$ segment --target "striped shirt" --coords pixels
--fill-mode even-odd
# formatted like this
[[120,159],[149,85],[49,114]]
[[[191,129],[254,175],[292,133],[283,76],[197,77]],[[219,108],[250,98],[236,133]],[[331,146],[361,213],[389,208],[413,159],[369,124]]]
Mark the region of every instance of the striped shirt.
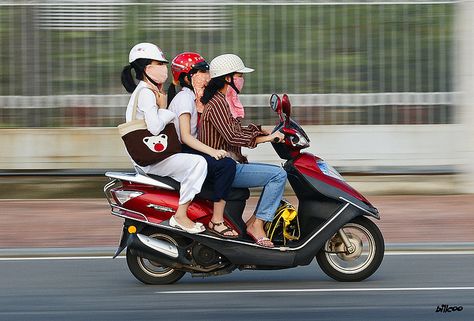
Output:
[[247,126],[242,126],[239,120],[233,118],[229,107],[224,95],[220,92],[216,92],[212,99],[206,104],[199,123],[198,139],[205,144],[215,149],[220,149],[225,150],[231,154],[235,160],[241,163],[247,163],[247,158],[241,154],[241,147],[256,148],[256,137],[263,135],[258,125],[251,124]]

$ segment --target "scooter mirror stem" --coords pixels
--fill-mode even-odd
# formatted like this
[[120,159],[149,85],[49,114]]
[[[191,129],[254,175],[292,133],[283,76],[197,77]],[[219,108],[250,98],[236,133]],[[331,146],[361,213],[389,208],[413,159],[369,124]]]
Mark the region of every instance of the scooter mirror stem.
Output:
[[289,127],[290,123],[291,109],[291,104],[289,98],[287,94],[284,94],[282,98],[282,111],[285,115],[285,127]]

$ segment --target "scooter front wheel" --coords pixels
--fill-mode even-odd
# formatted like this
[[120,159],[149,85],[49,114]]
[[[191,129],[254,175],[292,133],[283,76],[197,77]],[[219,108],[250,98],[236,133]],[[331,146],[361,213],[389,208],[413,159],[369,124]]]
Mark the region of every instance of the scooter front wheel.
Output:
[[[184,276],[185,272],[176,270],[172,268],[165,266],[151,260],[132,254],[130,250],[127,248],[126,258],[127,260],[127,264],[132,274],[140,281],[146,284],[159,285],[171,284],[176,282]],[[141,232],[141,233],[151,238],[162,240],[172,243],[178,246],[178,241],[173,238],[172,236],[156,232],[152,229],[147,229]]]
[[[318,264],[325,273],[332,278],[338,281],[355,282],[364,280],[373,274],[379,268],[384,256],[384,242],[383,237],[379,229],[372,221],[365,217],[358,217],[350,222],[345,224],[342,228],[344,235],[341,236],[339,232],[332,236],[325,244],[316,256]],[[352,245],[349,249],[343,240],[343,236]]]

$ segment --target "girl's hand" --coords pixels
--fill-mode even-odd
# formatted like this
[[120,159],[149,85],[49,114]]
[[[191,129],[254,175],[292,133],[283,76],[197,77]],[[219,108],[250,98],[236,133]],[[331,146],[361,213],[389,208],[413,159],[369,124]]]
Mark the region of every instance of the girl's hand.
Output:
[[155,94],[156,99],[156,103],[159,108],[166,108],[167,106],[167,96],[166,94],[159,91],[156,91]]
[[284,134],[278,131],[268,136],[271,138],[270,141],[271,142],[275,142],[274,140],[278,139],[277,143],[278,142],[279,143],[283,142],[285,137]]
[[264,136],[260,136],[256,137],[256,143],[258,144],[268,142],[276,143],[280,143],[283,142],[285,137],[284,134],[283,134],[278,131],[274,133],[269,135]]
[[158,107],[159,108],[167,108],[167,95],[159,89],[154,86],[149,88],[153,91],[154,95],[155,93],[156,104]]
[[216,150],[214,149],[211,154],[210,156],[216,159],[217,160],[219,160],[227,156],[227,152],[224,150]]

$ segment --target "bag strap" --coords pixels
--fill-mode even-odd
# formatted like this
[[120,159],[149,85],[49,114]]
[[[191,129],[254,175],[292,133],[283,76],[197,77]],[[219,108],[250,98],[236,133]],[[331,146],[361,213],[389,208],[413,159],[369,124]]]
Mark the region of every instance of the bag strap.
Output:
[[142,89],[146,88],[148,87],[140,87],[136,93],[136,95],[134,101],[132,112],[132,117],[131,119],[132,121],[135,120],[136,116],[138,103],[139,93],[140,93]]

